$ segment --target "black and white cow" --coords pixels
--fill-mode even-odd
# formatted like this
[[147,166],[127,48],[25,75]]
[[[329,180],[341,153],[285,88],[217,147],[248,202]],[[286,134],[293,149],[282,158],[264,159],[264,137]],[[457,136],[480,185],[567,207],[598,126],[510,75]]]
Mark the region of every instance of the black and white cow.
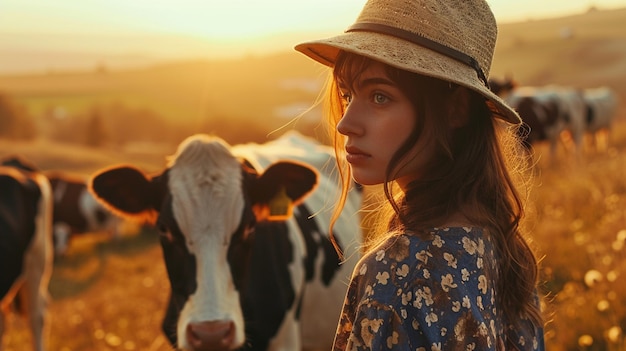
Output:
[[563,141],[564,132],[570,137],[576,152],[581,151],[585,128],[586,109],[582,91],[571,87],[550,85],[536,87],[532,86],[519,86],[513,79],[508,78],[504,80],[493,79],[489,81],[491,90],[502,98],[518,112],[526,127],[520,130],[523,134],[524,141],[527,147],[540,142],[549,142],[551,156],[556,154],[558,143]]
[[612,88],[605,86],[586,89],[583,92],[587,110],[586,119],[586,131],[591,138],[591,140],[597,150],[604,151],[608,148],[608,140],[612,125],[617,114],[619,102],[616,92]]
[[[549,85],[538,87],[517,87],[506,96],[505,101],[518,111],[521,118],[530,128],[527,140],[528,145],[545,140],[549,143],[551,156],[555,156],[559,141],[564,143],[564,132],[572,140],[575,154],[582,150],[582,144],[585,131],[585,121],[586,109],[581,90],[569,87]],[[568,147],[567,142],[563,145]]]
[[55,171],[49,171],[45,173],[51,183],[54,203],[53,219],[54,246],[56,255],[62,255],[66,253],[72,236],[79,234],[91,232],[105,232],[112,237],[118,237],[118,227],[121,222],[119,218],[97,201],[87,186],[87,180],[80,177],[63,172]]
[[0,163],[0,350],[2,347],[1,338],[5,330],[4,315],[12,305],[15,298],[19,297],[19,306],[28,316],[33,338],[34,350],[43,351],[47,332],[46,309],[48,298],[48,285],[52,271],[52,212],[51,189],[49,182],[45,176],[39,172],[34,171],[30,165],[15,158]]
[[[332,230],[345,254],[345,261],[340,260],[327,234],[339,183],[334,172],[334,155],[331,149],[299,134],[290,134],[264,144],[245,144],[231,147],[221,139],[205,135],[196,135],[184,140],[161,174],[150,176],[133,167],[121,166],[100,171],[94,175],[89,186],[99,199],[125,216],[150,216],[161,232],[161,243],[172,290],[163,330],[174,346],[184,350],[273,350],[330,349],[350,274],[359,255],[361,236],[359,212],[361,193],[355,188],[349,194],[346,207]],[[294,205],[293,214],[285,210],[290,202]]]

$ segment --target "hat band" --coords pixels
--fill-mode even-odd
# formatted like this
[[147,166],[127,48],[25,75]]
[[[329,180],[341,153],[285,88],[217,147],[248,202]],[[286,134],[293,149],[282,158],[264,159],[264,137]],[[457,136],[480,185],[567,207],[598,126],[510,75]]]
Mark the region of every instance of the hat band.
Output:
[[478,63],[474,58],[459,51],[439,43],[415,33],[394,27],[382,24],[363,22],[359,23],[356,23],[346,30],[346,32],[362,31],[366,31],[389,35],[397,37],[427,48],[461,62],[473,68],[477,73],[479,79],[489,88],[488,81],[483,71]]

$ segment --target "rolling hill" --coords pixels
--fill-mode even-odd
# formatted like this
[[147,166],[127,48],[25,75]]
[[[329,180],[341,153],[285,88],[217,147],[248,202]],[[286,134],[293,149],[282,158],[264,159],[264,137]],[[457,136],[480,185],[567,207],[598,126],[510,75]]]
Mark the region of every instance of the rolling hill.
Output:
[[[13,96],[33,114],[38,115],[59,106],[69,113],[79,113],[96,104],[121,103],[132,107],[152,110],[167,119],[184,123],[203,123],[228,118],[243,121],[247,120],[262,121],[270,129],[279,127],[311,106],[317,98],[326,76],[324,68],[289,48],[282,52],[260,56],[249,56],[228,60],[207,60],[181,61],[141,68],[122,70],[102,66],[90,71],[57,71],[44,74],[0,75],[0,90]],[[584,87],[608,85],[617,90],[624,101],[626,94],[626,23],[626,9],[612,10],[597,10],[578,15],[553,19],[504,24],[500,28],[500,32],[492,68],[491,77],[510,75],[523,85],[562,84]],[[316,111],[312,117],[319,117]]]

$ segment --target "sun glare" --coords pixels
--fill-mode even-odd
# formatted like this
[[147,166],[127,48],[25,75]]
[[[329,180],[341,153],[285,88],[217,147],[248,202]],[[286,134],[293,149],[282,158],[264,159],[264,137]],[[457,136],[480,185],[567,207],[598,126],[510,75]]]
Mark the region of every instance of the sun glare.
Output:
[[[148,61],[206,57],[217,58],[230,58],[248,55],[262,55],[280,50],[288,50],[301,41],[339,33],[353,23],[366,0],[268,0],[260,1],[238,0],[92,0],[85,1],[64,0],[2,0],[0,15],[0,42],[6,53],[0,59],[0,71],[42,69],[41,58],[46,57],[45,67],[74,67],[78,64],[69,61],[76,60],[83,65],[93,65],[94,56],[118,66],[130,66]],[[523,2],[507,0],[487,0],[499,23],[530,20],[580,13],[592,7],[603,9],[626,7],[626,0],[527,0]],[[71,52],[90,55],[85,61],[77,57],[58,56],[60,52]],[[40,52],[38,60],[22,60],[24,53]]]
[[232,0],[228,1],[170,0],[159,1],[143,0],[126,1],[122,0],[95,0],[87,2],[40,0],[6,0],[0,13],[0,31],[23,31],[30,32],[45,31],[62,32],[115,33],[132,31],[195,35],[210,38],[232,38],[255,37],[293,31],[341,30],[354,19],[365,0],[320,0],[312,1],[272,0],[260,1]]
[[[252,38],[280,33],[306,31],[336,31],[345,29],[356,17],[366,0],[270,0],[260,1],[238,0],[221,1],[215,0],[164,0],[160,1],[144,0],[99,0],[83,1],[61,0],[4,0],[0,15],[0,32],[22,31],[110,33],[137,31],[194,35],[213,39]],[[578,1],[564,0],[529,0],[522,2],[514,2],[507,0],[488,0],[499,22],[532,19],[584,11],[593,6],[600,8],[626,7],[626,0],[582,0]]]

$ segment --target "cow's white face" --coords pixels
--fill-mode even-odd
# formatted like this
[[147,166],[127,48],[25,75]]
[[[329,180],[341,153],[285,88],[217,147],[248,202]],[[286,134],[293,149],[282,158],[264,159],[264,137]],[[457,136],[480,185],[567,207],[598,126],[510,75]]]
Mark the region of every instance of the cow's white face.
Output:
[[233,321],[235,333],[232,347],[239,346],[245,341],[242,313],[239,302],[239,294],[235,288],[227,258],[228,249],[231,237],[239,226],[244,203],[241,180],[241,165],[223,144],[218,142],[206,143],[197,141],[193,143],[182,145],[170,166],[168,185],[171,195],[171,205],[174,219],[183,236],[189,253],[195,257],[196,267],[196,291],[190,295],[181,312],[177,327],[179,347],[190,350],[187,339],[179,336],[186,335],[190,323],[202,321]]
[[[144,216],[159,227],[164,258],[172,289],[163,329],[171,343],[184,350],[231,350],[242,346],[251,328],[244,324],[244,311],[254,315],[252,329],[261,329],[254,338],[257,343],[264,342],[280,324],[288,310],[294,308],[295,298],[287,266],[304,254],[293,250],[286,224],[280,222],[278,231],[264,225],[263,238],[253,242],[263,245],[256,254],[269,247],[273,260],[280,256],[281,261],[275,265],[267,264],[266,255],[256,256],[259,265],[251,266],[248,229],[269,216],[274,219],[280,217],[277,204],[284,204],[285,196],[296,206],[316,187],[318,173],[313,168],[294,161],[274,160],[259,173],[250,169],[233,156],[228,145],[219,139],[198,134],[186,140],[172,158],[167,169],[157,176],[149,176],[134,167],[122,166],[104,170],[92,177],[90,189],[98,199],[119,214],[129,217]],[[262,293],[274,295],[281,305],[275,308],[264,299],[257,299]],[[270,312],[273,317],[270,333],[265,318]],[[280,278],[280,284],[267,286],[266,281]],[[279,294],[277,288],[284,288]]]

